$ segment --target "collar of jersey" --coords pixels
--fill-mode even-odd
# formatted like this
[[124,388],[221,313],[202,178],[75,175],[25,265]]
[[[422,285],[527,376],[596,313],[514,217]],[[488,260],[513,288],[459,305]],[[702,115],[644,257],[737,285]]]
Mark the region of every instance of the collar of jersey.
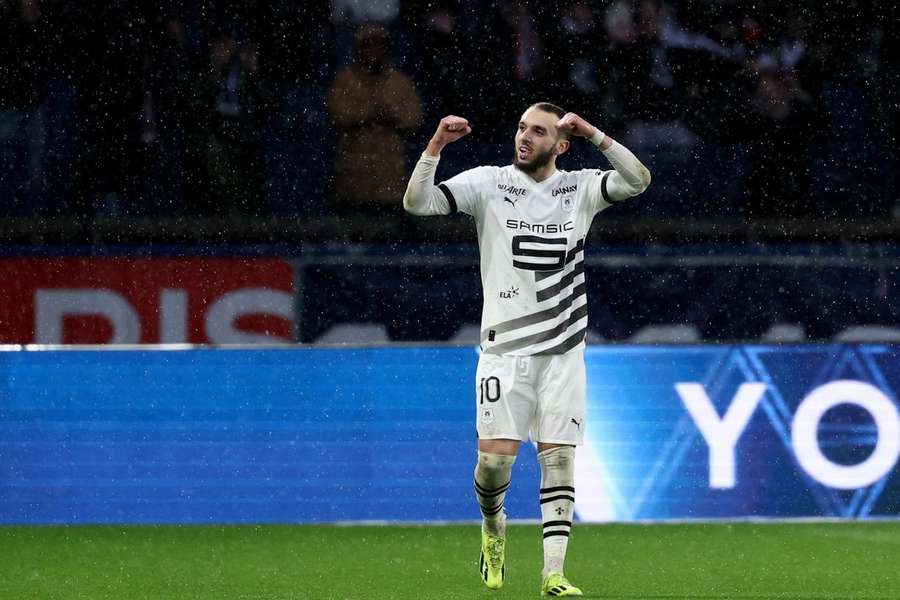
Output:
[[515,167],[513,167],[530,186],[537,187],[546,187],[559,176],[561,175],[562,171],[557,168],[549,177],[544,180],[539,182],[533,179],[531,176]]

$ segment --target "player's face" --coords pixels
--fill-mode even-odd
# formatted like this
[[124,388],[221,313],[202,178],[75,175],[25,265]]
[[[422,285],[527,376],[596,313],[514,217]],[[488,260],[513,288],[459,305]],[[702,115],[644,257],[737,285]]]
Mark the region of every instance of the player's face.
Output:
[[555,125],[559,118],[554,114],[530,107],[521,117],[515,139],[515,150],[513,164],[520,169],[528,173],[534,173],[549,164],[568,147],[568,141],[560,138],[559,133]]

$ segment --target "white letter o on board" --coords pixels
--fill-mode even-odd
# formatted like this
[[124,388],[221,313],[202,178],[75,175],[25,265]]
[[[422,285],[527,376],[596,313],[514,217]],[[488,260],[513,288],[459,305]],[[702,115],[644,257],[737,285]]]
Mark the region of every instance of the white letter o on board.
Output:
[[[818,387],[803,399],[795,414],[792,425],[792,441],[795,454],[802,468],[812,477],[826,486],[839,489],[858,489],[875,483],[892,470],[900,456],[900,414],[892,401],[877,387],[863,382],[848,380],[839,380]],[[877,439],[875,449],[867,459],[855,465],[843,465],[832,462],[822,452],[818,442],[818,427],[821,419],[828,410],[842,404],[853,404],[867,411],[875,422]]]

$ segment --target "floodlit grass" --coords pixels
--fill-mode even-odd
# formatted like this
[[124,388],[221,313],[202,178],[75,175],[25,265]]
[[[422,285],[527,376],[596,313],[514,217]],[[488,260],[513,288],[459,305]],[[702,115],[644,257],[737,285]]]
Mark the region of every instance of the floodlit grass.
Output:
[[[538,598],[541,542],[539,525],[510,525],[506,586],[495,593],[483,587],[476,571],[479,537],[477,525],[461,526],[383,526],[71,527],[0,527],[0,598],[135,599],[416,599]],[[576,526],[568,549],[567,576],[591,598],[669,600],[692,599],[807,599],[900,599],[900,522],[849,523],[630,525]]]

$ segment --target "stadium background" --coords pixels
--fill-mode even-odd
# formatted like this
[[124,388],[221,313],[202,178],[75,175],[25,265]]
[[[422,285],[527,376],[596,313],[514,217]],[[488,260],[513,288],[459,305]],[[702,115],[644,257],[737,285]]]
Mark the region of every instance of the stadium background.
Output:
[[[897,123],[896,7],[880,2],[400,2],[269,3],[261,10],[249,2],[73,3],[19,0],[0,4],[0,228],[2,235],[0,333],[3,386],[0,396],[0,522],[7,524],[318,522],[342,520],[470,520],[471,386],[480,302],[473,226],[464,218],[418,220],[403,215],[399,202],[405,176],[440,116],[452,112],[471,118],[476,134],[446,151],[439,172],[446,176],[476,164],[506,162],[513,123],[526,104],[544,98],[580,113],[634,150],[654,174],[647,194],[597,217],[585,258],[590,298],[591,442],[579,515],[588,520],[895,516],[900,498],[895,443],[898,322]],[[721,417],[748,381],[768,386],[735,447],[735,488],[713,486],[708,445],[675,385],[700,382]],[[849,397],[823,415],[816,436],[827,463],[848,468],[885,456],[862,485],[848,489],[817,477],[797,459],[792,419],[804,399],[821,387],[841,380],[865,383],[876,404]],[[509,507],[525,519],[538,515],[528,491],[538,474],[532,451],[525,450]],[[560,161],[564,169],[598,165],[598,157],[582,146]],[[127,349],[68,350],[57,345],[138,345]],[[382,459],[399,448],[409,460],[387,464]],[[361,112],[354,85],[374,100]],[[208,349],[143,344],[211,344]]]

